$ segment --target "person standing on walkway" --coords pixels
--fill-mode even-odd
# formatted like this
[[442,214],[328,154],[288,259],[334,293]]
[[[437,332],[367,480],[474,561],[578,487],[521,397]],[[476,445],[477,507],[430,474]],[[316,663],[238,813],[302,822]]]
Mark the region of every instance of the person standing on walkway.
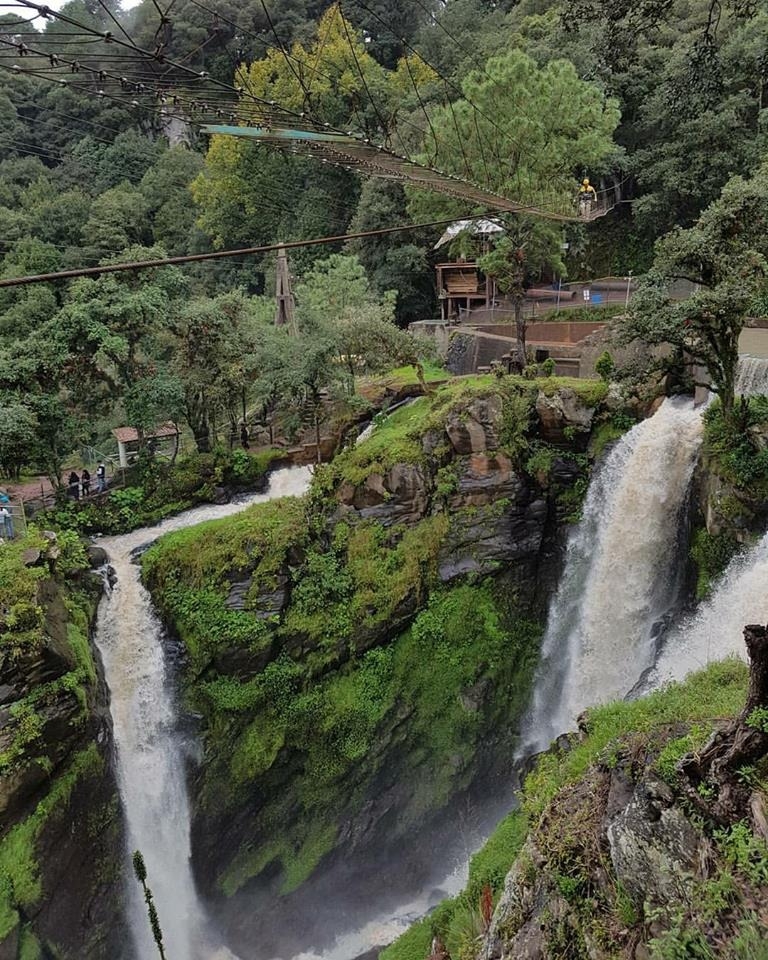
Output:
[[106,491],[106,469],[104,464],[102,461],[98,466],[96,471],[97,487],[97,492],[101,493]]
[[2,522],[1,528],[6,539],[11,540],[14,538],[13,520],[13,516],[8,506],[4,504],[0,507],[0,519]]
[[90,493],[91,476],[87,468],[83,470],[81,475],[82,491],[83,498],[89,497]]
[[80,479],[78,475],[75,471],[71,471],[68,480],[68,488],[70,497],[75,500],[79,500],[80,494]]

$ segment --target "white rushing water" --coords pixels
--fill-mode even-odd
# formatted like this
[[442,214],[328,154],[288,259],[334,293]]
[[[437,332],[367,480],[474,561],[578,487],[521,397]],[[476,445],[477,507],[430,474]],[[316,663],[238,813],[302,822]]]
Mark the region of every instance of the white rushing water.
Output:
[[644,685],[644,689],[651,689],[671,680],[681,680],[691,672],[704,667],[710,662],[734,655],[746,660],[746,651],[743,639],[743,629],[746,624],[768,622],[768,533],[755,546],[734,558],[708,600],[671,630],[659,658]]
[[[232,955],[218,944],[210,944],[203,908],[198,900],[190,865],[190,815],[174,691],[170,682],[162,644],[162,627],[140,578],[140,570],[131,555],[164,533],[236,513],[250,505],[283,496],[304,494],[310,481],[310,468],[289,468],[273,472],[267,493],[220,506],[205,506],[193,509],[153,527],[102,540],[118,580],[100,604],[96,640],[104,666],[116,744],[118,782],[128,828],[126,864],[132,850],[140,849],[144,857],[168,952],[171,960],[205,960]],[[130,916],[139,960],[149,960],[157,954],[150,935],[146,911],[131,873],[129,884]]]
[[522,731],[523,754],[545,749],[556,736],[572,728],[579,713],[589,706],[627,695],[654,659],[653,628],[674,603],[676,591],[675,558],[681,509],[684,505],[702,433],[701,415],[687,399],[667,399],[654,416],[641,422],[625,435],[610,452],[590,484],[582,519],[570,536],[562,580],[550,607],[532,705]]
[[737,394],[747,396],[768,395],[768,359],[744,355],[739,358],[736,387]]

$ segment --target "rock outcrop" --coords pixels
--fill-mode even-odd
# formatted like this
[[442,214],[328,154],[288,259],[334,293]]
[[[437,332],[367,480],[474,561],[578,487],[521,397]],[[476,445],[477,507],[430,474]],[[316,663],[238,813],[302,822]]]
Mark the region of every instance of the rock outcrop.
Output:
[[[88,631],[99,593],[88,571],[82,568],[63,576],[56,571],[63,549],[52,535],[30,537],[30,545],[11,545],[5,571],[8,580],[0,585],[0,784],[0,960],[15,960],[19,956],[65,956],[104,960],[122,957],[126,940],[121,918],[122,877],[117,873],[123,840],[117,788],[111,769],[111,733],[104,686],[89,647]],[[27,565],[34,552],[36,567]]]

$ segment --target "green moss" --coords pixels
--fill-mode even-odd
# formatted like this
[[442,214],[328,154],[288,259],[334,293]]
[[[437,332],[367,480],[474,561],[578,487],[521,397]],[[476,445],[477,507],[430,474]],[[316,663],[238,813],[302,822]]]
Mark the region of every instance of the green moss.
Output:
[[594,379],[584,379],[564,377],[550,377],[533,381],[540,390],[547,396],[552,396],[563,389],[570,389],[588,406],[596,407],[604,400],[608,392],[609,385],[602,380]]
[[239,647],[259,654],[267,651],[272,643],[272,626],[247,610],[231,610],[226,605],[232,575],[252,576],[255,587],[246,597],[246,609],[256,603],[259,587],[274,585],[276,575],[286,564],[289,551],[300,549],[309,536],[304,503],[295,497],[256,505],[231,517],[198,525],[163,537],[145,553],[142,562],[143,575],[154,590],[156,599],[166,616],[171,620],[190,653],[193,671],[202,671],[219,650],[225,647]]
[[696,565],[697,571],[696,597],[700,600],[705,598],[709,593],[712,585],[723,573],[740,546],[737,540],[727,533],[717,534],[709,534],[706,529],[702,528],[696,531],[693,537],[690,555]]
[[[386,747],[396,729],[398,776],[410,786],[397,826],[403,832],[446,801],[472,778],[474,757],[485,733],[523,710],[535,662],[540,630],[531,624],[507,621],[498,599],[489,585],[465,585],[436,593],[408,631],[387,646],[374,648],[341,670],[309,683],[299,666],[285,658],[268,667],[270,695],[258,690],[258,678],[243,685],[242,698],[232,677],[216,685],[216,706],[230,705],[229,717],[212,715],[208,743],[228,735],[231,745],[224,759],[229,769],[209,770],[207,802],[215,806],[234,802],[221,794],[221,782],[230,782],[268,798],[256,825],[255,834],[273,839],[242,853],[219,881],[228,894],[277,859],[283,867],[283,887],[291,887],[317,859],[311,851],[326,850],[329,828],[335,830],[358,805],[381,768],[393,761]],[[244,711],[250,720],[233,742],[232,717]],[[287,765],[293,770],[290,793],[277,786]],[[472,691],[480,678],[491,687],[476,702]]]
[[20,934],[20,938],[18,956],[18,960],[44,960],[44,956],[40,942],[31,930],[27,927],[23,927]]
[[82,778],[95,775],[101,771],[103,763],[96,744],[91,744],[87,749],[77,754],[64,773],[53,780],[46,794],[31,815],[11,829],[0,842],[0,941],[19,923],[18,910],[26,911],[37,903],[42,895],[42,890],[35,850],[36,841],[44,827],[51,817],[63,814],[75,787]]

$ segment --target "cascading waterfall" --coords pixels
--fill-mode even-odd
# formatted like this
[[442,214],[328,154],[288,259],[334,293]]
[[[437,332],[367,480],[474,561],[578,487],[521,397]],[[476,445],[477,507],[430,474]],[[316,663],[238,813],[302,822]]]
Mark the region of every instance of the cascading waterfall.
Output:
[[[116,747],[118,781],[127,825],[128,853],[138,849],[143,853],[169,956],[176,960],[209,960],[228,956],[228,952],[209,942],[204,910],[198,900],[190,865],[190,816],[176,703],[163,651],[161,623],[140,580],[140,570],[131,557],[162,534],[235,513],[248,506],[282,496],[304,494],[309,482],[310,468],[288,468],[272,473],[268,493],[221,506],[207,506],[190,510],[159,525],[102,541],[118,579],[100,605],[96,636],[108,686]],[[149,930],[146,910],[140,899],[136,882],[129,882],[131,919],[138,957],[147,960],[157,954]]]
[[743,355],[739,359],[736,387],[736,393],[745,396],[768,395],[768,359]]
[[676,625],[667,638],[657,662],[644,684],[644,689],[651,689],[671,680],[681,680],[689,673],[705,666],[710,662],[734,655],[745,660],[746,652],[743,640],[743,627],[749,623],[768,623],[768,533],[752,549],[735,557],[717,584],[711,596],[696,611]]
[[554,738],[572,727],[579,713],[589,706],[625,696],[653,661],[655,651],[654,626],[668,613],[676,598],[675,556],[681,515],[702,435],[701,415],[687,399],[666,399],[655,415],[634,427],[613,447],[590,485],[581,520],[569,539],[563,577],[550,609],[532,705],[522,731],[522,755],[545,749]]

